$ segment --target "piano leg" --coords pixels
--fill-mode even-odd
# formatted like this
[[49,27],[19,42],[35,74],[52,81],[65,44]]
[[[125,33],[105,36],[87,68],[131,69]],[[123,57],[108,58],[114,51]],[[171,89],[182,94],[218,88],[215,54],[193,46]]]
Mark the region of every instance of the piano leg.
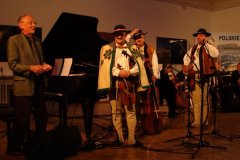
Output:
[[92,131],[93,115],[94,107],[94,103],[88,101],[88,103],[81,103],[82,107],[83,114],[84,124],[85,131],[88,142],[90,142],[91,144],[92,140],[91,135]]
[[58,93],[45,91],[44,93],[43,91],[43,95],[44,99],[53,100],[58,102],[59,104],[59,125],[55,127],[58,128],[66,128],[67,126],[67,100],[66,96],[61,93]]
[[60,103],[59,106],[59,127],[62,128],[66,128],[67,126],[67,103],[65,99],[66,98],[62,98]]

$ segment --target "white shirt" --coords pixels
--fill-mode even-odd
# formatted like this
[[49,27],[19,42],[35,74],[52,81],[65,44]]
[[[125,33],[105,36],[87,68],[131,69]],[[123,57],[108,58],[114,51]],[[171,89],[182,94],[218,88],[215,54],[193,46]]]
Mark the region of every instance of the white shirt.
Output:
[[[127,49],[127,44],[124,44],[124,46],[120,48],[116,47],[116,51],[115,56],[114,65],[112,69],[112,72],[113,76],[118,76],[121,69],[128,70],[131,72],[131,75],[135,75],[139,73],[139,69],[137,63],[130,69],[129,62],[129,56],[125,56],[125,55],[121,53],[124,51],[128,52],[126,53],[131,56],[132,54],[128,48]],[[118,67],[120,64],[121,68]]]

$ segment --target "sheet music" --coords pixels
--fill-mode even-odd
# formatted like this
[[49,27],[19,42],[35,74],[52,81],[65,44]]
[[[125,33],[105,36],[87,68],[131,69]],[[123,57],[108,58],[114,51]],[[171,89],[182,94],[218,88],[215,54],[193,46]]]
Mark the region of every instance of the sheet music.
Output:
[[50,74],[53,76],[59,76],[60,75],[63,64],[63,59],[55,59],[55,61],[52,73]]
[[84,73],[80,73],[76,74],[69,74],[69,76],[84,76],[86,74]]
[[72,64],[73,59],[71,58],[64,58],[64,61],[62,69],[60,76],[68,76],[69,75]]

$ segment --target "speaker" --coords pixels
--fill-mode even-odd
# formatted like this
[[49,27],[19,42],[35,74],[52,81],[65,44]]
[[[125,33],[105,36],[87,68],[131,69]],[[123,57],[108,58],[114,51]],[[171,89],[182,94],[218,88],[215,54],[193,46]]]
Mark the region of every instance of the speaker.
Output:
[[75,155],[80,148],[82,141],[79,129],[76,125],[71,127],[54,129],[47,132],[38,138],[35,144],[30,147],[31,148],[27,155],[26,154],[26,159],[37,160],[59,160],[65,158],[69,156]]

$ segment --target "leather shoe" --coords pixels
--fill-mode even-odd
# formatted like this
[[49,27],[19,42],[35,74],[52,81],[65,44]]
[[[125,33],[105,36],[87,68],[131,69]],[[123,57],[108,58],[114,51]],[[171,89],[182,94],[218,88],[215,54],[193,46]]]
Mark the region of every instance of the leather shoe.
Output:
[[116,140],[115,141],[111,143],[111,147],[122,147],[123,145],[122,141],[121,143],[118,139]]
[[87,141],[83,144],[82,145],[80,150],[89,151],[96,149],[95,148],[95,146],[94,141],[90,140],[92,141]]
[[139,147],[143,147],[143,145],[140,141],[136,140],[137,141],[133,144],[124,143],[124,147],[134,147],[138,148]]
[[16,147],[7,149],[6,154],[9,155],[22,156],[24,155],[24,151],[22,146],[18,146],[20,147]]
[[136,144],[135,142],[134,147],[143,147],[144,146],[143,143],[137,140],[136,139]]
[[[201,125],[197,124],[194,123],[194,121],[191,125],[191,127],[197,128],[201,128]],[[204,130],[208,129],[208,124],[203,124],[202,127],[203,131]]]

